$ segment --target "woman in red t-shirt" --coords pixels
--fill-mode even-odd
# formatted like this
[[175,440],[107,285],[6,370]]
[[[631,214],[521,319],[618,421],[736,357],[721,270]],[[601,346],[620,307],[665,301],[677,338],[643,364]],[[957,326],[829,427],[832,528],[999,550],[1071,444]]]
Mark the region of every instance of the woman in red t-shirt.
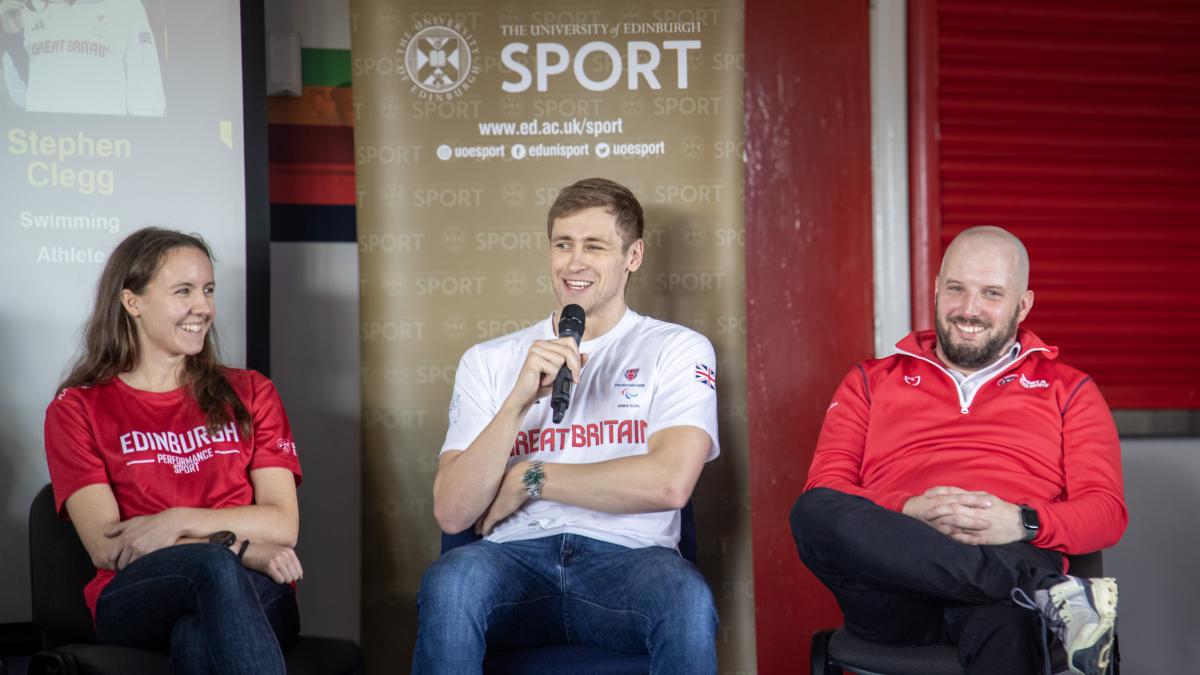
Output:
[[224,367],[218,359],[214,327],[214,280],[211,250],[202,238],[156,227],[135,232],[117,246],[102,273],[80,356],[46,412],[46,452],[58,510],[69,515],[98,572],[84,591],[100,643],[170,651],[175,673],[285,673],[280,646],[295,638],[300,627],[292,584],[303,576],[294,548],[298,534],[297,486],[301,474],[287,415],[271,382],[260,373]]

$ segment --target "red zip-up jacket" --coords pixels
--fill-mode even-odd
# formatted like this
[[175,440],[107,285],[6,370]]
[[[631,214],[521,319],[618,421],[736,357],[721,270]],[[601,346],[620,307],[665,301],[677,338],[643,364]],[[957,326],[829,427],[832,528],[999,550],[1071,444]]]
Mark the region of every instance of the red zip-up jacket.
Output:
[[1110,410],[1091,377],[1058,361],[1058,348],[1047,346],[1033,333],[1021,328],[1017,338],[1023,348],[1014,362],[984,382],[969,401],[936,355],[934,331],[913,332],[897,344],[899,354],[861,362],[844,378],[827,410],[805,489],[824,487],[865,497],[890,510],[901,511],[907,499],[938,485],[985,491],[1014,504],[1028,504],[1039,512],[1041,526],[1033,545],[1075,555],[1110,547],[1119,540],[1127,524],[1119,441]]

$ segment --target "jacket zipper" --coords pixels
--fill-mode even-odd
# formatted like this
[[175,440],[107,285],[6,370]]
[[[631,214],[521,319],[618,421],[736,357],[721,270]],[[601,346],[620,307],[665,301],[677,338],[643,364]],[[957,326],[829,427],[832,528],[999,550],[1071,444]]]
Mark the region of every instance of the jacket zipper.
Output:
[[970,411],[970,406],[976,394],[983,389],[983,386],[997,377],[1007,372],[1016,366],[1029,355],[1036,352],[1050,352],[1049,348],[1037,347],[1022,352],[1009,366],[995,373],[986,379],[977,387],[969,400],[967,400],[960,384],[942,365],[928,358],[899,349],[897,352],[929,363],[947,376],[956,389],[960,405],[960,413],[966,416]]

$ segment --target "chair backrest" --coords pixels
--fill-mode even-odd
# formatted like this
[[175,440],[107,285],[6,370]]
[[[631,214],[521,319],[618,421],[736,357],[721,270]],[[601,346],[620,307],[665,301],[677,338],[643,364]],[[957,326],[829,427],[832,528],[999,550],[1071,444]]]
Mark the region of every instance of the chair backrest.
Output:
[[48,484],[39,491],[31,505],[29,515],[29,537],[32,605],[33,621],[44,634],[49,645],[94,642],[93,620],[84,600],[83,588],[95,576],[96,571],[72,524],[57,515],[52,486]]
[[[693,503],[690,500],[680,512],[680,533],[679,550],[682,556],[694,564],[698,564],[697,549],[697,538],[694,517]],[[441,553],[443,554],[452,549],[475,541],[480,538],[471,527],[464,531],[456,534],[442,533],[441,540]]]

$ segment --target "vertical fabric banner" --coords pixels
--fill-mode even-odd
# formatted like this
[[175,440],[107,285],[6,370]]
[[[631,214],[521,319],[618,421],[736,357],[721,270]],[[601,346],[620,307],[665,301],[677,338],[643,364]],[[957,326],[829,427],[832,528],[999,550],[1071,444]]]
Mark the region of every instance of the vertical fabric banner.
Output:
[[755,661],[746,441],[742,82],[743,14],[742,2],[488,2],[351,0],[355,156],[361,281],[364,472],[363,647],[372,673],[407,668],[416,634],[416,596],[422,572],[438,555],[439,535],[432,513],[431,488],[458,358],[473,344],[534,324],[556,308],[548,271],[547,211],[559,188],[584,177],[602,176],[628,185],[642,201],[646,216],[646,264],[632,278],[627,301],[638,312],[692,327],[709,337],[717,350],[722,456],[706,467],[695,492],[700,564],[717,600],[722,625],[718,646],[722,672],[753,672]]

